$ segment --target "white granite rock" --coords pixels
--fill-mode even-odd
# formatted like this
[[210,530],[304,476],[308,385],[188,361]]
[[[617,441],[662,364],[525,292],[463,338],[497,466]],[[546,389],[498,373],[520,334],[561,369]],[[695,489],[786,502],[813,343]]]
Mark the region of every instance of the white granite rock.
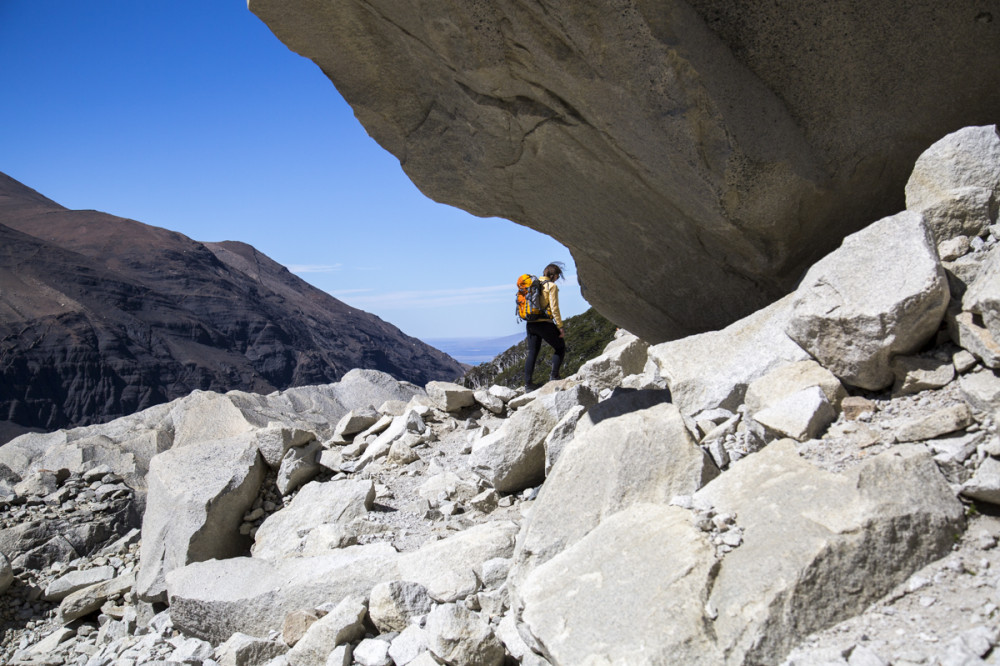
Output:
[[474,390],[451,382],[431,381],[426,386],[427,395],[440,410],[447,412],[454,412],[475,404]]
[[428,614],[425,627],[430,651],[447,664],[470,666],[500,666],[504,659],[504,648],[488,624],[476,614],[460,606],[453,604],[445,604],[436,607]]
[[310,626],[303,637],[289,651],[286,656],[290,666],[325,666],[328,656],[338,646],[358,640],[365,635],[364,620],[367,610],[365,603],[358,597],[348,596],[340,601],[332,610]]
[[245,552],[249,540],[238,533],[243,515],[253,504],[263,479],[265,464],[257,449],[240,436],[227,440],[213,441],[172,449],[152,458],[147,479],[149,488],[142,530],[142,542],[137,590],[141,598],[152,601],[165,599],[165,573],[189,563],[238,555]]
[[372,621],[381,632],[403,631],[415,617],[427,614],[431,609],[433,603],[426,588],[422,584],[406,581],[389,581],[377,585],[372,589],[369,600],[369,614]]
[[312,531],[325,525],[337,525],[343,528],[355,519],[365,517],[375,501],[375,489],[372,480],[353,480],[343,479],[326,482],[311,482],[305,485],[287,506],[267,517],[257,531],[252,551],[254,557],[272,559],[292,556],[302,551]]
[[822,365],[847,384],[870,390],[879,390],[889,385],[894,377],[888,365],[892,355],[913,353],[937,331],[949,301],[949,287],[930,232],[919,213],[905,212],[878,221],[844,239],[842,246],[810,267],[795,293],[786,333]]
[[764,309],[719,331],[709,332],[649,347],[649,357],[654,361],[669,389],[674,403],[684,414],[693,415],[705,410],[722,407],[734,412],[743,402],[748,385],[777,367],[809,359],[809,355],[784,332],[790,315],[793,296],[789,295]]
[[787,396],[754,413],[753,419],[778,437],[790,437],[801,442],[818,437],[836,418],[836,412],[821,387],[813,386],[798,391]]

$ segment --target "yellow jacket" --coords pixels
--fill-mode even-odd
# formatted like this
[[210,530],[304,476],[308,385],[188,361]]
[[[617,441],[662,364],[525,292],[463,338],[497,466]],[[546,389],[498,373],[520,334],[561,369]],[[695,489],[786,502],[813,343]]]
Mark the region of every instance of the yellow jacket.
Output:
[[547,305],[552,316],[551,319],[544,318],[538,321],[553,321],[557,328],[563,329],[563,323],[559,309],[558,296],[558,286],[547,278],[543,276],[539,279],[542,283],[543,301],[543,305]]

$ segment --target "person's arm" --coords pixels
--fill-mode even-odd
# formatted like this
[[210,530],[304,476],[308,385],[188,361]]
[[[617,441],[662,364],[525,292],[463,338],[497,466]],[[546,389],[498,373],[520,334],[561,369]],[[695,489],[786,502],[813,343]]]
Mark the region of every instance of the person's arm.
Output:
[[562,334],[563,329],[563,322],[561,317],[558,300],[558,286],[554,283],[550,283],[549,294],[549,306],[553,321]]

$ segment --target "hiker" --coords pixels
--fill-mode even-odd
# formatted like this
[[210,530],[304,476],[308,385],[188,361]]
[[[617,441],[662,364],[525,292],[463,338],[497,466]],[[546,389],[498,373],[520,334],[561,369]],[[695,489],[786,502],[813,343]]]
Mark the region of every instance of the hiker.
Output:
[[559,372],[564,357],[565,349],[564,331],[558,303],[558,286],[554,283],[562,277],[563,263],[554,262],[546,266],[540,279],[542,284],[543,304],[546,308],[546,316],[526,323],[527,341],[527,355],[525,363],[525,389],[529,392],[539,387],[531,381],[536,360],[543,340],[554,349],[551,365],[550,380],[560,380]]

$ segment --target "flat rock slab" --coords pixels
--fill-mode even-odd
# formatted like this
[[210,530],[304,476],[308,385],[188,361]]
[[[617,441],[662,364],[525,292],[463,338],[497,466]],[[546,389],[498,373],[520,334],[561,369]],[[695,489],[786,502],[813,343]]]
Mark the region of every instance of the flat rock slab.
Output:
[[149,491],[142,529],[142,540],[137,590],[143,598],[152,601],[164,601],[166,592],[164,574],[193,562],[240,555],[249,548],[249,539],[238,534],[242,518],[256,498],[265,473],[265,463],[258,450],[243,437],[238,436],[231,439],[198,443],[168,450],[152,459],[148,477]]
[[[799,457],[791,440],[781,440],[742,460],[694,495],[691,503],[735,517],[734,533],[722,532],[716,542],[695,512],[676,507],[638,502],[605,518],[588,534],[531,571],[518,587],[523,628],[553,665],[583,663],[594,654],[603,663],[672,663],[745,665],[778,662],[806,635],[863,609],[925,564],[947,553],[964,526],[963,510],[928,454],[917,447],[897,447],[842,475],[820,471]],[[715,543],[729,543],[731,551],[716,550]]]
[[[608,516],[639,502],[657,502],[666,504],[676,495],[691,494],[720,473],[710,458],[692,439],[677,408],[670,403],[660,403],[648,408],[602,419],[586,429],[566,446],[541,490],[519,540],[514,569],[509,579],[516,584],[533,569],[585,536]],[[630,405],[634,396],[627,393],[617,398],[611,398],[594,408],[581,422],[601,413],[600,407],[613,412],[614,401]]]

